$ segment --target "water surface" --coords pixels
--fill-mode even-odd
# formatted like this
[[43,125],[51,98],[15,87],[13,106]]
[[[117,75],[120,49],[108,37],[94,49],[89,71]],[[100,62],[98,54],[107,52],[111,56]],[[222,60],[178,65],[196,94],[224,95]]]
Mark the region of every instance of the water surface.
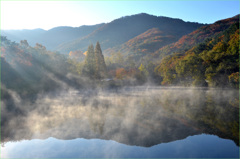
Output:
[[78,91],[76,90],[57,92],[51,94],[39,96],[35,101],[23,101],[15,95],[12,102],[13,106],[9,109],[9,104],[2,102],[2,128],[1,157],[8,158],[80,158],[84,157],[107,158],[148,158],[178,157],[181,158],[202,158],[206,157],[225,158],[239,158],[239,123],[238,119],[239,109],[238,90],[190,88],[186,88],[138,87],[136,88],[127,88],[119,90],[92,90]]

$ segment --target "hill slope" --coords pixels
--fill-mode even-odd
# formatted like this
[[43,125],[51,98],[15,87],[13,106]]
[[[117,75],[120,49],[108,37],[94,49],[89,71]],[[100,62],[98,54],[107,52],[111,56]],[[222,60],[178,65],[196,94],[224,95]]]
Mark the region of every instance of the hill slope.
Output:
[[239,15],[230,18],[218,21],[213,24],[207,25],[200,28],[194,31],[187,35],[185,35],[182,37],[176,42],[161,48],[155,52],[155,55],[159,55],[162,56],[174,53],[174,52],[181,53],[182,53],[196,45],[202,42],[208,38],[215,36],[223,31],[229,27],[233,24],[239,22]]
[[171,43],[178,40],[179,36],[175,34],[177,33],[171,32],[164,32],[160,30],[157,28],[152,28],[128,41],[125,43],[119,46],[112,48],[106,50],[105,53],[108,54],[119,52],[120,52],[125,55],[133,54],[133,53],[137,54],[141,54],[143,55],[155,52],[157,50],[162,47]]

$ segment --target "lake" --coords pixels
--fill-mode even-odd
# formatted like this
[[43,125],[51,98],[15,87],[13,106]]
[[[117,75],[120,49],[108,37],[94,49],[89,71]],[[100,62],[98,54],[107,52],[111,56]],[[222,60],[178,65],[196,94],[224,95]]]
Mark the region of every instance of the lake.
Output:
[[239,158],[239,90],[221,89],[193,88],[175,87],[129,87],[127,88],[112,90],[68,90],[56,92],[49,94],[40,95],[34,100],[22,100],[16,94],[12,93],[13,98],[11,104],[2,102],[1,145],[1,158],[114,158]]

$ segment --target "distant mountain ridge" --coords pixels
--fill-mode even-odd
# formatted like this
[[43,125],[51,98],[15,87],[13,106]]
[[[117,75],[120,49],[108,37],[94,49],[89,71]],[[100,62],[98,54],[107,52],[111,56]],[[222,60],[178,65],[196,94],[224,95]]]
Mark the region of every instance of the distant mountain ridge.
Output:
[[202,24],[189,22],[185,22],[182,20],[159,16],[155,16],[144,13],[140,13],[142,14],[138,14],[130,16],[126,16],[115,20],[100,27],[96,30],[87,36],[61,45],[56,49],[66,53],[72,51],[80,49],[85,51],[90,43],[95,43],[99,41],[101,45],[103,50],[104,50],[120,45],[141,34],[152,28],[157,28],[163,32],[167,33],[171,33],[178,38],[204,25]]
[[[110,48],[117,49],[113,47],[123,47],[119,45],[121,45],[151,29],[155,28],[167,36],[167,42],[162,39],[164,41],[158,46],[165,45],[177,41],[180,37],[193,31],[202,26],[203,24],[192,22],[184,22],[183,20],[159,16],[150,15],[145,13],[139,13],[141,14],[132,15],[119,18],[112,21],[111,22],[88,26],[72,27],[62,26],[53,28],[49,30],[38,29],[30,30],[2,30],[1,33],[2,36],[7,36],[8,40],[19,42],[22,40],[27,40],[30,45],[33,46],[37,43],[44,45],[48,50],[57,51],[67,54],[72,51],[80,50],[84,52],[87,48],[90,43],[95,43],[99,41],[101,45],[103,50],[110,49]],[[150,39],[152,39],[154,35],[151,35]],[[157,49],[155,44],[154,48]],[[150,46],[154,46],[151,43]]]
[[17,42],[26,39],[31,46],[33,46],[37,43],[44,45],[48,50],[57,51],[67,54],[72,51],[79,51],[83,52],[87,50],[88,45],[92,43],[100,42],[103,52],[106,56],[112,53],[120,52],[126,55],[135,54],[139,56],[145,56],[147,53],[158,57],[161,54],[166,55],[175,52],[182,52],[205,40],[205,38],[210,37],[227,28],[233,20],[238,21],[239,15],[224,20],[220,20],[212,24],[206,25],[194,22],[186,22],[180,19],[151,15],[144,13],[127,16],[116,19],[111,22],[88,26],[84,25],[79,27],[68,27],[64,26],[60,27],[56,27],[49,30],[38,29],[30,30],[2,30],[1,34],[11,40]]
[[1,33],[2,36],[5,36],[12,41],[20,42],[20,40],[27,40],[30,45],[33,46],[37,43],[39,43],[45,46],[46,46],[47,49],[51,50],[55,50],[56,47],[62,43],[70,41],[76,39],[80,37],[84,37],[90,33],[105,24],[103,22],[102,24],[90,25],[84,25],[79,27],[75,27],[63,26],[53,28],[49,30],[38,29],[30,30],[24,29],[26,30],[2,30]]
[[6,36],[9,40],[17,42],[20,42],[20,40],[27,40],[30,45],[35,45],[37,38],[46,32],[48,31],[41,29],[34,29],[32,30],[24,29],[22,30],[1,30],[1,36]]

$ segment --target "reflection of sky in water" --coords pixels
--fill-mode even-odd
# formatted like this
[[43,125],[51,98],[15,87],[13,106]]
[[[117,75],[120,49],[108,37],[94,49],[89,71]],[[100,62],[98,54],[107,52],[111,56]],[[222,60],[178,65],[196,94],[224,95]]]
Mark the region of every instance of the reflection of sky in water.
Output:
[[[18,158],[45,158],[58,157],[69,158],[90,157],[94,158],[107,157],[117,158],[141,157],[145,158],[178,157],[222,157],[220,158],[238,157],[239,136],[239,108],[238,91],[230,90],[199,90],[189,89],[185,90],[181,89],[153,89],[146,91],[137,89],[123,90],[117,93],[111,92],[85,93],[77,92],[74,94],[70,92],[64,92],[55,96],[49,95],[37,98],[32,104],[22,100],[15,105],[1,103],[1,112],[2,116],[1,125],[1,143],[6,146],[2,148],[2,152],[1,157]],[[15,107],[21,110],[22,114],[17,111],[13,111]],[[201,134],[215,134],[213,135],[199,135]]]
[[18,142],[9,142],[4,145],[4,147],[1,147],[1,158],[49,158],[53,157],[62,158],[80,158],[84,157],[95,158],[138,158],[142,157],[144,158],[148,157],[150,158],[159,157],[157,158],[166,157],[194,157],[201,158],[205,157],[207,158],[211,157],[220,158],[238,158],[239,154],[238,146],[236,146],[232,140],[222,139],[214,135],[204,135],[198,135],[187,137],[186,139],[174,141],[172,142],[159,144],[151,147],[130,146],[123,144],[111,140],[89,139],[60,140],[53,138],[49,138],[45,140],[33,139],[35,140],[25,140]]

